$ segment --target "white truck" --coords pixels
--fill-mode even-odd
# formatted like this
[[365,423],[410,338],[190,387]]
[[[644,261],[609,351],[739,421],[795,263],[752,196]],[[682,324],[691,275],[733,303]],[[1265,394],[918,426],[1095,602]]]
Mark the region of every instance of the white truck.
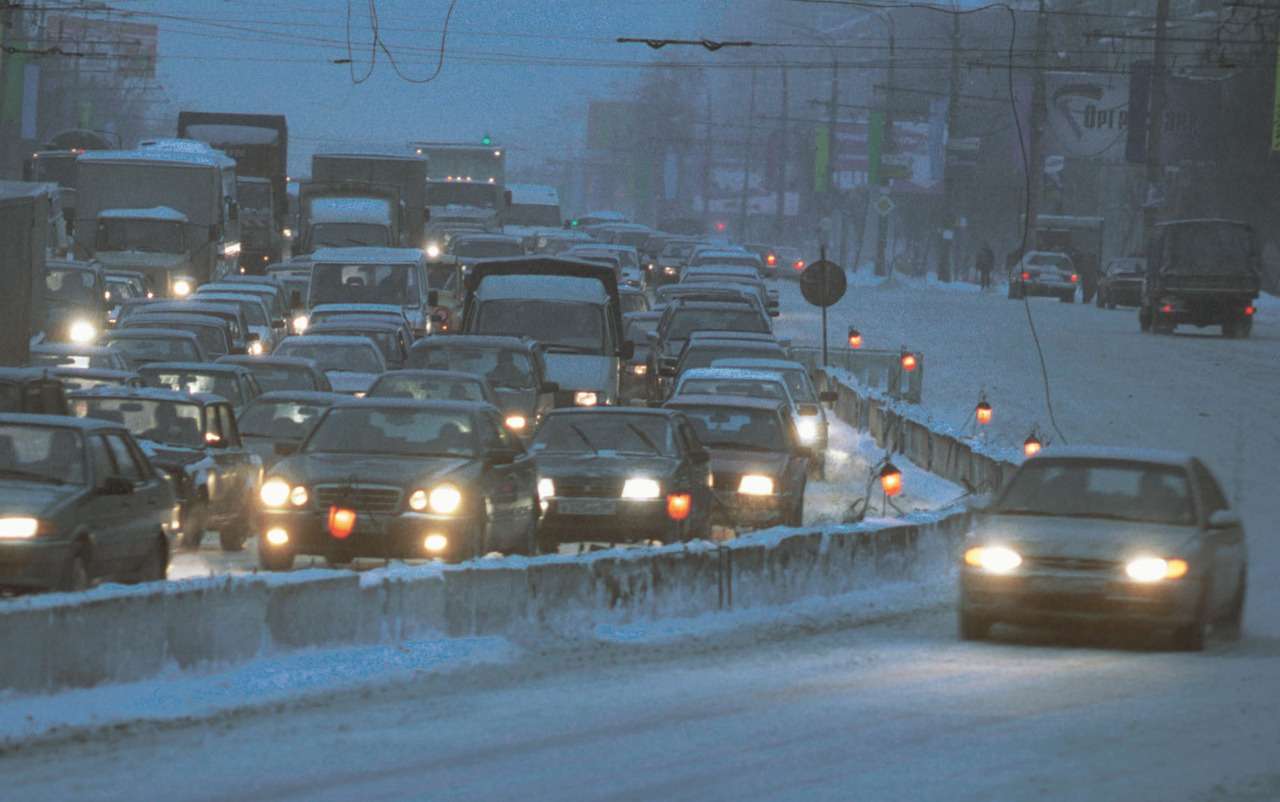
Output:
[[510,195],[510,202],[503,216],[503,229],[506,234],[520,237],[526,251],[532,252],[539,248],[538,238],[549,234],[558,235],[563,232],[563,221],[558,191],[552,186],[533,184],[510,184],[508,188]]

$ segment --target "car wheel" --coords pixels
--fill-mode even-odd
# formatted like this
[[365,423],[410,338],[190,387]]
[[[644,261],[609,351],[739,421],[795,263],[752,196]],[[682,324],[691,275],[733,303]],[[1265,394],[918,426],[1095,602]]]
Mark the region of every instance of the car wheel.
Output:
[[967,612],[961,607],[958,617],[958,635],[961,641],[976,641],[985,639],[989,634],[992,623],[989,619]]
[[1247,572],[1242,570],[1238,583],[1236,593],[1227,612],[1215,627],[1215,632],[1219,632],[1226,638],[1230,640],[1237,640],[1241,637],[1244,611],[1247,592]]
[[222,552],[237,552],[242,551],[249,536],[250,526],[249,515],[247,512],[240,518],[219,528],[219,539]]
[[1095,298],[1095,305],[1099,308],[1105,308],[1107,305],[1104,300],[1103,292],[1098,292]]
[[163,536],[159,536],[147,556],[139,573],[138,582],[153,582],[165,580],[167,576],[168,554],[167,544]]
[[1152,329],[1152,315],[1150,311],[1143,306],[1139,311],[1138,317],[1139,317],[1140,330],[1146,333],[1150,333]]
[[273,549],[260,540],[258,551],[258,558],[259,566],[264,570],[272,572],[286,572],[292,569],[295,557],[294,553],[289,548]]
[[1212,592],[1210,585],[1206,582],[1198,605],[1195,620],[1191,623],[1178,627],[1173,634],[1173,644],[1175,649],[1182,651],[1202,652],[1205,647],[1209,625],[1208,600],[1211,596]]
[[197,500],[186,508],[182,522],[181,548],[188,550],[195,551],[199,549],[204,535],[208,520],[208,510],[207,503],[202,500]]
[[90,579],[87,559],[83,548],[77,548],[64,566],[63,573],[57,589],[64,592],[75,592],[87,589],[90,583]]

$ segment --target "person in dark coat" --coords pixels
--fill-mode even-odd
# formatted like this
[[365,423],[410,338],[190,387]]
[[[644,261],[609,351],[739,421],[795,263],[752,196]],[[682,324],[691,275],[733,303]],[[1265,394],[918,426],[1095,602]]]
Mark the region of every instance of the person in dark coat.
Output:
[[980,285],[983,290],[988,289],[990,285],[991,274],[994,266],[994,254],[988,243],[983,242],[976,255],[975,266],[980,278]]

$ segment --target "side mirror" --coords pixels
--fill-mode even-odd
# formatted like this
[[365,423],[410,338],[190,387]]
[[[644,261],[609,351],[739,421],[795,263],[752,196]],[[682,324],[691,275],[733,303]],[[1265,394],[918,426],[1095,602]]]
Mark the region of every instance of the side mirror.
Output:
[[427,303],[431,306],[439,306],[439,292],[436,290],[429,290],[427,296]]
[[299,444],[291,441],[276,441],[273,446],[274,453],[279,456],[291,456],[297,453],[299,449]]
[[635,354],[635,343],[632,341],[624,341],[619,351],[619,358],[625,361],[631,360]]
[[549,381],[544,381],[540,388],[540,393],[545,394],[555,394],[560,391],[560,387],[558,383]]
[[1240,526],[1242,522],[1238,513],[1230,510],[1220,510],[1213,513],[1210,517],[1208,523],[1209,529],[1214,530],[1221,530],[1234,528]]
[[828,390],[820,392],[818,395],[820,402],[828,404],[834,404],[838,399],[838,392]]
[[492,466],[501,466],[508,465],[514,462],[518,456],[518,452],[513,449],[507,448],[495,448],[489,450],[486,455],[486,463]]
[[102,480],[98,486],[97,491],[100,495],[111,496],[131,495],[134,491],[134,487],[132,482],[120,476],[108,476]]

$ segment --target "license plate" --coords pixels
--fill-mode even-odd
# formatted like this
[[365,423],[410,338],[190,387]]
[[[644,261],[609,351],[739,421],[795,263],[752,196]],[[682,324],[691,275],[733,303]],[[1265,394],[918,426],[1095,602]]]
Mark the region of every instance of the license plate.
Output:
[[557,509],[560,514],[567,515],[598,516],[610,516],[615,514],[617,509],[617,501],[612,499],[560,499],[557,504]]
[[374,516],[367,513],[359,513],[357,516],[354,533],[364,535],[381,535],[384,531],[384,526],[382,521],[379,516]]
[[1089,577],[1070,578],[1064,577],[1033,577],[1028,580],[1027,588],[1030,592],[1045,594],[1093,594],[1102,592],[1105,587],[1105,580]]

